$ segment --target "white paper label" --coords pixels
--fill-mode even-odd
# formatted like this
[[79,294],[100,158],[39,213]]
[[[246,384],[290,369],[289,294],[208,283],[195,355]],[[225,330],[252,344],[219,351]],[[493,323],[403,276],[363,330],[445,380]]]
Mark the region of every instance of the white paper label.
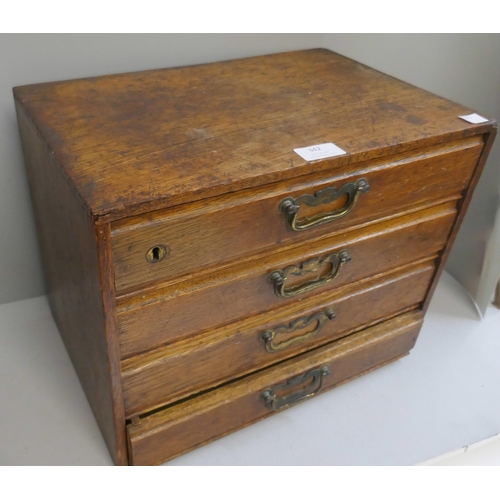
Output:
[[476,113],[471,113],[473,114],[458,117],[468,122],[473,124],[477,124],[484,123],[489,121],[488,119],[483,117]]
[[334,144],[332,143],[326,143],[322,144],[314,145],[302,148],[297,148],[293,150],[306,161],[310,161],[322,159],[341,155],[348,154],[346,152]]

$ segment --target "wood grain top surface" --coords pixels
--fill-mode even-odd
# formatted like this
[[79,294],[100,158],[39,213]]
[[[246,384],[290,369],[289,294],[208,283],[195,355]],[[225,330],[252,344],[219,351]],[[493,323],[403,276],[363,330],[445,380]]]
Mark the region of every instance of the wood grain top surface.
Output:
[[[485,132],[495,123],[472,125],[458,118],[471,110],[400,81],[325,49],[313,49],[195,66],[139,72],[17,87],[13,93],[56,157],[57,161],[93,214],[105,220],[116,219],[319,171],[340,168],[346,164]],[[345,156],[308,163],[295,153],[294,148],[331,142],[348,152]]]

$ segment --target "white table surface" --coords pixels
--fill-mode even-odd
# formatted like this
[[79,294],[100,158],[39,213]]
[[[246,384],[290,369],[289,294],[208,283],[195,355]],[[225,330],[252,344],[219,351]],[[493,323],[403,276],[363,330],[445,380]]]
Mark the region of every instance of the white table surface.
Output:
[[[490,306],[483,321],[478,320],[473,304],[463,289],[446,273],[440,281],[415,348],[408,356],[299,405],[171,461],[168,465],[411,465],[421,463],[500,433],[500,311]],[[52,318],[45,296],[0,306],[0,357],[1,385],[0,465],[112,465],[110,457]]]

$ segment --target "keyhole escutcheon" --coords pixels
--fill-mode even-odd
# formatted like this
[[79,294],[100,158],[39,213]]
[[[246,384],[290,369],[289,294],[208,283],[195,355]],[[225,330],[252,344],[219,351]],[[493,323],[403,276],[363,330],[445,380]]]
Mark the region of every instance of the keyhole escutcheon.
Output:
[[169,252],[169,248],[167,246],[163,245],[159,244],[161,245],[156,245],[149,249],[146,254],[146,258],[148,262],[152,263],[156,263],[162,260],[167,256]]

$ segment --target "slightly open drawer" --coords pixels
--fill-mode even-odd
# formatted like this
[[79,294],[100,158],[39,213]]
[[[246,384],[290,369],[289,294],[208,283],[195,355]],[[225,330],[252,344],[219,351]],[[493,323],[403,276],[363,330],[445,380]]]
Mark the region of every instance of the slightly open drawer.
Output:
[[159,464],[286,408],[290,405],[302,401],[408,353],[415,344],[422,322],[422,314],[416,311],[402,315],[323,347],[299,356],[272,368],[260,372],[142,418],[136,423],[127,425],[130,465],[150,465]]

